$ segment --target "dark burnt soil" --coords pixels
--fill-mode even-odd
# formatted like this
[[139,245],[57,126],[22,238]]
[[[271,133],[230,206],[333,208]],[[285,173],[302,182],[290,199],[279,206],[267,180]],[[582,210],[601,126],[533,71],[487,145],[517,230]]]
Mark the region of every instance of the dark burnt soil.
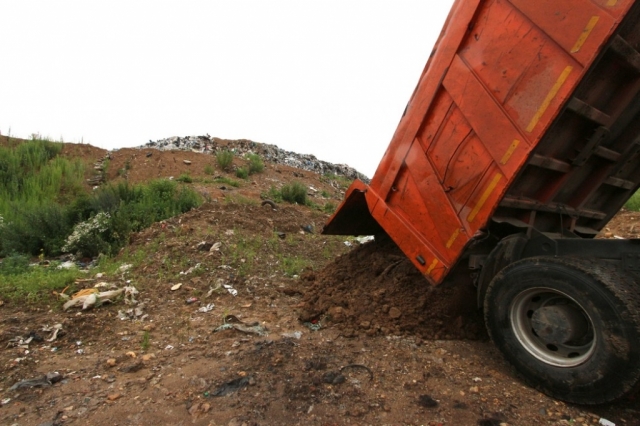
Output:
[[[197,188],[208,193],[211,201],[192,211],[154,225],[132,237],[131,244],[116,257],[116,264],[132,264],[128,271],[92,269],[74,286],[76,290],[104,282],[120,287],[133,284],[140,292],[137,297],[143,318],[121,320],[118,313],[133,308],[121,300],[90,310],[61,310],[62,302],[49,298],[46,303],[18,304],[5,300],[0,307],[0,423],[10,425],[344,425],[596,425],[602,416],[618,425],[640,425],[640,410],[636,399],[599,407],[579,407],[556,401],[525,385],[486,337],[481,317],[475,308],[475,289],[462,286],[430,287],[393,243],[384,240],[359,244],[355,239],[317,234],[329,215],[309,207],[279,204],[276,210],[261,204],[261,195],[271,187],[300,179],[317,205],[340,202],[345,182],[273,164],[236,188],[209,181],[216,176],[235,177],[216,169],[213,176],[204,173],[205,164],[214,164],[210,155],[172,152],[121,150],[111,154],[107,173],[113,180],[126,179],[131,182],[190,173]],[[608,238],[635,236],[638,213],[621,212],[602,234]],[[11,390],[11,385],[52,372],[61,373],[62,380],[49,386]],[[105,155],[103,151],[75,146],[82,160],[92,165]],[[53,341],[43,329],[61,323],[63,332]],[[11,340],[31,335],[39,338],[22,347]],[[314,233],[301,230],[310,225]]]

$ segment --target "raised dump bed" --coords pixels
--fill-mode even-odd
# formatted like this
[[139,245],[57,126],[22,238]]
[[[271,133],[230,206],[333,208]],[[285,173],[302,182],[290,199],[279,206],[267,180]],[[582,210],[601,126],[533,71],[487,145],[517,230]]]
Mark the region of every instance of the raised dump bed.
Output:
[[491,338],[528,381],[556,397],[577,403],[602,403],[633,392],[640,381],[640,291],[636,282],[640,268],[640,242],[633,240],[617,241],[592,239],[640,186],[640,3],[629,0],[457,0],[370,185],[355,180],[338,209],[325,226],[324,234],[389,235],[433,285],[449,281],[476,285]]

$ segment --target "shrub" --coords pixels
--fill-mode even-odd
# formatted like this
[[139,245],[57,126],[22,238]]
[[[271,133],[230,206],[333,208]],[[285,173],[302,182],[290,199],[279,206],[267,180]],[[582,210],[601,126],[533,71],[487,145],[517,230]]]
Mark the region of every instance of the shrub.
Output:
[[11,255],[4,258],[0,264],[0,275],[16,275],[21,274],[28,271],[29,267],[29,259],[27,256],[16,254],[15,253]]
[[204,169],[204,173],[208,175],[213,175],[214,171],[214,169],[211,165],[207,164]]
[[323,207],[323,211],[330,214],[334,212],[336,208],[336,206],[335,204],[331,202],[326,202]]
[[307,201],[307,191],[305,186],[298,182],[293,182],[292,184],[284,185],[281,190],[282,199],[290,203],[296,203],[301,205],[305,205]]
[[264,164],[260,156],[256,154],[247,154],[247,158],[249,162],[249,168],[248,173],[249,175],[257,173],[261,173],[264,169]]
[[222,170],[227,171],[228,171],[233,162],[233,158],[234,156],[232,152],[228,150],[223,150],[216,153],[216,157],[217,163]]
[[178,182],[187,183],[192,183],[193,181],[193,180],[188,173],[183,173],[176,179]]
[[73,231],[66,240],[65,244],[62,248],[62,252],[67,252],[76,253],[86,257],[94,257],[101,253],[108,254],[110,250],[107,240],[106,233],[110,227],[110,221],[111,217],[108,213],[100,212],[89,220],[76,224]]
[[247,169],[242,167],[238,167],[236,171],[236,176],[239,178],[243,179],[247,179],[249,175],[249,173]]

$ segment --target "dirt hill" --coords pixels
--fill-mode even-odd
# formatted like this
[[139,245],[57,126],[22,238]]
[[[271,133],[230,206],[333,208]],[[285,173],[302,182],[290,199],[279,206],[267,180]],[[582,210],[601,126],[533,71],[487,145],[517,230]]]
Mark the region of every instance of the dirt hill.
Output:
[[[136,287],[135,304],[127,305],[123,299],[91,309],[62,309],[62,302],[21,306],[6,302],[0,308],[0,417],[2,424],[31,425],[89,424],[94,425],[340,425],[344,424],[433,425],[539,425],[597,424],[601,416],[617,424],[640,425],[637,401],[631,400],[603,407],[577,407],[555,401],[524,384],[487,339],[472,288],[430,286],[391,241],[360,242],[354,238],[318,235],[329,215],[323,211],[340,202],[349,180],[268,162],[264,171],[244,181],[217,169],[213,155],[203,153],[149,149],[122,149],[111,153],[86,145],[66,144],[62,155],[81,158],[91,167],[87,177],[95,185],[99,180],[141,182],[151,179],[190,176],[193,185],[208,201],[198,209],[156,224],[132,237],[131,244],[118,255],[111,268],[89,270],[77,286]],[[313,206],[262,203],[271,189],[297,180],[306,186]],[[607,237],[636,235],[639,214],[623,212],[608,226]],[[49,373],[49,379],[14,386],[26,379],[38,379]],[[236,157],[234,166],[243,166],[246,160]],[[238,187],[226,183],[230,178],[240,182]]]

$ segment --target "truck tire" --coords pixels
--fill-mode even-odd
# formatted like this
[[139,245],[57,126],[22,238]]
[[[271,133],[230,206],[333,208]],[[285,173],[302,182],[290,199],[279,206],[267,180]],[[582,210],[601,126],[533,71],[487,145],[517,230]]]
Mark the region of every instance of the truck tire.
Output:
[[511,364],[515,366],[529,384],[555,398],[578,404],[600,404],[618,399],[632,392],[640,383],[640,289],[630,276],[613,266],[601,261],[570,258],[534,257],[517,261],[498,273],[489,285],[484,302],[485,321],[492,340]]

